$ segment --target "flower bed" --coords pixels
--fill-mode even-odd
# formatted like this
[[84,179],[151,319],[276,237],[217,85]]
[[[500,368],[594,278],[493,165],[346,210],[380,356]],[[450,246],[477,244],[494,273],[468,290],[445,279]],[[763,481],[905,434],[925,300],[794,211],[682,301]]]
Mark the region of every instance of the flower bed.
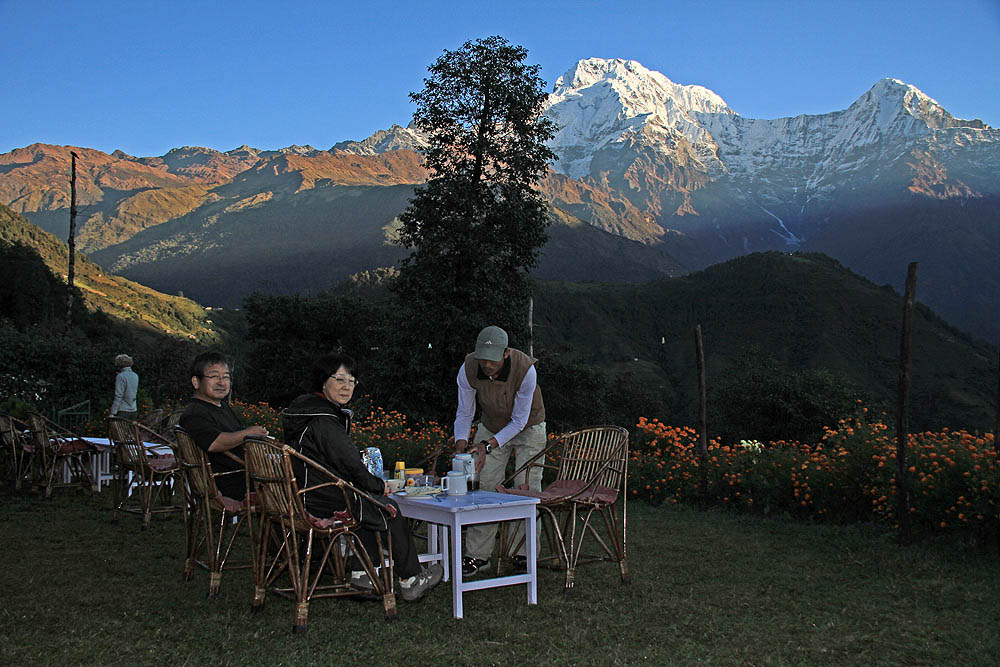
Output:
[[[896,526],[896,443],[882,419],[872,419],[864,408],[827,431],[818,444],[780,441],[763,444],[753,441],[728,446],[715,440],[708,442],[707,501],[762,514],[782,513],[798,518],[843,522],[876,522]],[[911,521],[915,529],[929,531],[966,531],[978,537],[996,530],[1000,472],[993,435],[944,430],[939,433],[918,433],[909,435],[907,459],[911,493]],[[675,427],[642,417],[635,428],[629,472],[631,496],[656,502],[695,503],[701,500],[699,485],[701,471],[695,429],[688,427]]]

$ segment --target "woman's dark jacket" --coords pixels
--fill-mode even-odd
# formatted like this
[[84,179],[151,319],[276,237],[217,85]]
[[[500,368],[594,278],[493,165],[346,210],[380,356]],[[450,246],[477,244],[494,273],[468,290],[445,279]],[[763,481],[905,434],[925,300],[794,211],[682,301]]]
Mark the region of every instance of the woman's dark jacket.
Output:
[[[350,436],[351,411],[329,401],[321,393],[303,394],[295,399],[282,414],[286,443],[359,489],[379,498],[384,493],[385,482],[369,472],[362,459],[360,451]],[[329,486],[307,493],[305,499],[306,510],[315,516],[325,518],[345,509],[344,494],[337,487]],[[375,506],[352,497],[350,501],[356,517],[365,527],[385,531],[385,519]],[[327,481],[329,477],[306,466],[296,468],[297,480],[301,489]]]

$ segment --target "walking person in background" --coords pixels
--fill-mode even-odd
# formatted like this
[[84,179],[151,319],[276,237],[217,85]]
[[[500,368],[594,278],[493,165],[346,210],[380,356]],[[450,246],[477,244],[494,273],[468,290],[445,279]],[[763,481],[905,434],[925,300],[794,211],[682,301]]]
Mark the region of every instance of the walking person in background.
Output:
[[[480,476],[480,489],[491,491],[503,480],[511,451],[515,452],[515,464],[518,468],[546,446],[545,410],[534,364],[537,360],[516,349],[508,347],[508,336],[504,330],[494,325],[483,329],[478,336],[474,352],[467,355],[457,375],[458,399],[454,431],[457,452],[473,451],[476,456],[476,470]],[[497,528],[495,524],[474,524],[467,529],[463,563],[463,575],[470,576],[489,567]],[[481,410],[481,422],[474,437],[475,445],[469,446],[468,437],[477,402]],[[528,476],[528,489],[541,491],[541,467],[533,467]],[[516,558],[524,561],[524,545]],[[523,484],[525,479],[516,479],[515,484]]]
[[115,365],[118,371],[115,380],[114,399],[109,412],[110,416],[115,416],[131,420],[136,420],[138,413],[136,399],[138,384],[138,376],[131,368],[133,361],[128,354],[120,354],[115,357]]

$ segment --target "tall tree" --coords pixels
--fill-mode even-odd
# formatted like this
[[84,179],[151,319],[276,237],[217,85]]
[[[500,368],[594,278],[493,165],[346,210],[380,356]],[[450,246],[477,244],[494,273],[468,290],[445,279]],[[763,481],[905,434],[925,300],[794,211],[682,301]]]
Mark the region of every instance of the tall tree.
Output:
[[529,292],[528,274],[547,238],[548,208],[534,187],[555,155],[545,144],[554,134],[554,124],[542,115],[546,95],[537,65],[526,65],[527,51],[497,36],[465,43],[456,51],[445,51],[430,68],[422,91],[409,95],[417,107],[413,123],[429,137],[424,161],[431,174],[426,186],[420,187],[401,217],[400,241],[414,250],[402,264],[395,289],[406,310],[408,348],[401,349],[410,372],[428,384],[424,389],[440,390],[452,380],[463,355],[472,347],[479,328],[494,323],[507,329],[513,344],[524,343]]

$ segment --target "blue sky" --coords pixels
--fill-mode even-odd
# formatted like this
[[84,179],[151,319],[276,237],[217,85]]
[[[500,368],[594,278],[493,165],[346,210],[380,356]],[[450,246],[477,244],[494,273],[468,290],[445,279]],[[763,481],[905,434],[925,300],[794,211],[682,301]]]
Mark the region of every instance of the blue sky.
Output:
[[700,84],[719,94],[742,116],[766,118],[823,113],[846,108],[882,77],[895,77],[920,88],[959,118],[977,118],[1000,128],[1000,0],[746,0],[578,2],[558,1],[364,2],[220,1],[0,0],[0,91],[0,153],[36,142],[66,144],[152,157],[184,144],[229,150],[243,144],[268,150],[301,143],[325,149],[344,139],[361,139],[380,129],[409,122],[413,110],[406,94],[420,88],[428,66],[446,49],[457,49],[464,41],[499,34],[527,48],[549,86],[579,59],[593,57],[633,59],[681,84]]

